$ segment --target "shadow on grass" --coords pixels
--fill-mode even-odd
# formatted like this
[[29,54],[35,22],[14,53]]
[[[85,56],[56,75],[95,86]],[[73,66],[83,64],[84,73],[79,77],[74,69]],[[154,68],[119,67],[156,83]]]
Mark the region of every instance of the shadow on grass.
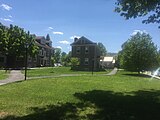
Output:
[[160,108],[160,91],[156,91],[152,90],[148,91],[140,91],[129,93],[126,95],[121,93],[117,93],[110,91],[96,90],[92,90],[94,91],[89,91],[82,93],[76,93],[73,95],[81,101],[78,103],[60,103],[57,105],[50,105],[43,108],[30,108],[30,110],[34,112],[33,113],[25,116],[20,117],[14,116],[8,116],[2,120],[79,120],[83,119],[94,120],[160,120],[160,116],[159,112]]
[[135,77],[140,77],[147,78],[151,78],[151,76],[143,74],[121,74],[123,75]]

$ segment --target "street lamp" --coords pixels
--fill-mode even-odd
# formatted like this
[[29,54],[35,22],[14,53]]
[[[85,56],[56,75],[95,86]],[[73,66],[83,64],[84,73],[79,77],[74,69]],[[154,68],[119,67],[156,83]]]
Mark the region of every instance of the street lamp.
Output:
[[27,73],[27,68],[28,64],[27,66],[28,60],[28,49],[29,45],[26,41],[24,48],[25,46],[25,79],[26,81]]

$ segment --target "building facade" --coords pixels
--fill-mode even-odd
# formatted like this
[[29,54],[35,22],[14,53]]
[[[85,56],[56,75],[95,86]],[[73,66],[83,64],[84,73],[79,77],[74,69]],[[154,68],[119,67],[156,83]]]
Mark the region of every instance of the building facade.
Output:
[[28,67],[37,67],[37,66],[41,67],[44,66],[42,67],[47,66],[52,66],[51,57],[52,57],[54,52],[54,48],[52,46],[52,42],[49,36],[49,33],[46,37],[42,36],[35,36],[35,43],[38,47],[39,48],[38,53],[35,57],[30,57],[29,55],[28,60]]
[[100,53],[98,49],[97,44],[91,41],[83,36],[82,37],[78,39],[79,38],[75,38],[74,41],[71,45],[72,49],[72,57],[78,58],[80,62],[79,66],[75,67],[77,68],[73,68],[71,69],[81,70],[90,71],[94,70],[95,71],[99,71],[100,69]]
[[2,55],[0,51],[0,68],[6,65],[6,56]]

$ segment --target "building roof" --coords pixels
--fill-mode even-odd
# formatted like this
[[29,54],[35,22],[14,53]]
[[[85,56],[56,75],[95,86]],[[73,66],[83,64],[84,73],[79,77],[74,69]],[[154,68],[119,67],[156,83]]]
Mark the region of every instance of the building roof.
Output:
[[43,36],[36,36],[36,40],[45,39],[45,37]]
[[53,49],[53,47],[51,47],[46,44],[45,45],[38,43],[40,42],[35,41],[35,44],[40,47],[49,49]]
[[78,39],[77,37],[76,39],[71,45],[71,46],[74,45],[80,45],[89,44],[87,45],[91,44],[89,45],[93,44],[97,44],[95,43],[83,36],[82,37]]
[[103,60],[100,61],[107,62],[115,62],[114,57],[104,57]]

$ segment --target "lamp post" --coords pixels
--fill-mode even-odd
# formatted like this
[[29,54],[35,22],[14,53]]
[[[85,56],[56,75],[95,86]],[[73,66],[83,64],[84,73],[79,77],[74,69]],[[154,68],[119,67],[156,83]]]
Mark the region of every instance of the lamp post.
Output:
[[94,59],[92,59],[92,74],[93,76],[94,66]]
[[25,46],[25,79],[26,81],[27,73],[27,68],[28,64],[27,66],[28,60],[28,50],[29,44],[27,43],[26,42],[24,48]]

